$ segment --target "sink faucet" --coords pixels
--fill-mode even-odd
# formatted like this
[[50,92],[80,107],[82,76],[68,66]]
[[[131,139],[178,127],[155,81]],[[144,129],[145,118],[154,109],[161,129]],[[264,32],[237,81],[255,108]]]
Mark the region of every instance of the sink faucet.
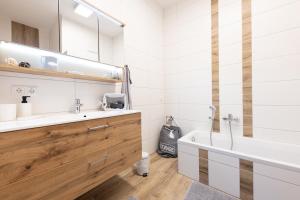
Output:
[[76,113],[80,113],[81,109],[81,106],[83,106],[83,104],[81,104],[80,99],[76,98],[78,99],[75,99],[75,108],[74,112]]

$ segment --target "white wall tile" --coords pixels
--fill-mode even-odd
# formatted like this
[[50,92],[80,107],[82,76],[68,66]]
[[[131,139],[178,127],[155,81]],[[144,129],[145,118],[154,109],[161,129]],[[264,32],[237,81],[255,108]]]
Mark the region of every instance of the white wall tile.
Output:
[[252,3],[252,11],[254,15],[275,9],[277,9],[289,4],[299,1],[297,0],[253,0]]
[[241,1],[237,1],[231,4],[226,5],[228,6],[220,7],[219,5],[219,26],[221,27],[226,26],[231,24],[236,23],[242,19],[241,5]]
[[300,105],[300,92],[295,88],[300,88],[300,80],[293,80],[291,81],[267,82],[265,83],[257,83],[253,85],[253,104],[256,105],[286,105],[290,106],[295,105]]
[[206,105],[187,104],[186,104],[180,104],[179,107],[179,111],[180,119],[190,120],[194,121],[207,122],[209,121],[209,107]]
[[236,43],[241,43],[242,39],[242,23],[243,22],[239,21],[232,24],[225,26],[219,28],[219,42],[220,46],[224,46]]
[[211,84],[211,70],[209,69],[207,70],[195,70],[184,72],[178,74],[178,81],[182,88],[191,87],[197,87],[210,86]]
[[296,120],[300,112],[298,107],[299,101],[297,90],[300,70],[299,72],[298,66],[300,62],[298,54],[300,53],[298,36],[300,32],[299,26],[300,24],[298,13],[300,0],[253,0],[252,4],[253,20],[252,18],[253,38],[253,113],[254,137],[271,141],[298,144],[298,139],[300,127]]
[[41,114],[57,112],[67,112],[71,111],[72,106],[74,103],[75,96],[74,91],[74,82],[70,81],[63,81],[65,80],[58,81],[57,79],[54,81],[50,79],[44,79],[30,78],[19,76],[18,77],[14,76],[0,76],[1,103],[20,103],[20,99],[14,98],[12,91],[12,86],[17,85],[37,86],[37,91],[36,95],[29,100],[32,104],[33,114]]
[[255,127],[262,128],[266,128],[279,130],[296,131],[300,131],[299,120],[300,111],[300,107],[298,106],[254,106],[253,109],[253,116],[254,114],[253,122],[253,126]]
[[178,19],[181,23],[185,23],[186,21],[190,21],[202,17],[200,16],[205,16],[210,15],[210,1],[206,0],[180,0],[178,4]]
[[288,56],[276,57],[272,59],[266,59],[254,62],[252,70],[253,70],[253,81],[254,83],[263,82],[270,82],[288,80],[294,80],[299,79],[300,75],[299,65],[300,61],[300,56],[298,55],[290,55]]
[[242,63],[237,64],[229,65],[225,67],[220,67],[219,70],[220,75],[219,77],[219,81],[220,85],[229,85],[238,84],[242,84]]
[[296,28],[298,29],[294,29],[262,37],[257,38],[253,38],[253,60],[255,61],[268,58],[273,58],[286,55],[295,54],[299,54],[300,52],[300,40],[298,40],[298,37],[300,33],[300,28]]
[[192,54],[186,56],[180,57],[175,61],[177,62],[179,69],[177,70],[182,71],[186,71],[199,69],[211,69],[211,54],[210,50],[206,50]]
[[219,0],[218,4],[219,2],[219,9],[222,9],[223,7],[230,6],[228,5],[239,3],[237,2],[241,0]]
[[242,85],[240,84],[236,84],[234,85],[222,85],[220,88],[220,105],[242,105]]
[[175,120],[182,129],[185,134],[194,129],[209,130],[208,113],[208,108],[211,103],[211,22],[210,7],[211,2],[208,0],[180,0],[171,7],[165,9],[164,27],[165,73],[166,114],[171,114],[175,116]]
[[298,145],[300,145],[300,132],[295,131],[279,130],[262,128],[258,128],[254,127],[254,137],[258,139],[266,140],[270,140],[270,138],[275,142],[288,143]]
[[102,101],[103,95],[106,93],[112,93],[114,90],[114,85],[105,85],[97,83],[76,83],[75,86],[75,92],[76,98],[80,98],[82,105],[83,103],[82,110],[94,110],[99,109],[100,101]]
[[220,51],[219,56],[219,63],[220,67],[227,66],[225,65],[230,65],[240,63],[242,63],[242,44],[240,43],[235,43],[230,45],[226,45],[222,46],[222,43],[220,43],[219,50]]
[[165,112],[166,116],[169,116],[170,115],[175,117],[175,119],[178,119],[179,117],[178,104],[165,104]]
[[207,105],[208,108],[209,104],[210,106],[212,101],[211,96],[212,90],[211,86],[202,86],[200,87],[184,88],[176,90],[179,96],[178,97],[178,102],[182,104],[205,105]]
[[208,135],[211,128],[211,122],[202,122],[198,120],[198,121],[187,120],[181,119],[177,119],[176,122],[181,128],[184,135],[185,135],[194,130],[198,130],[202,131],[207,132]]
[[[293,3],[287,4],[276,9],[271,10],[267,12],[264,12],[258,15],[253,16],[253,21],[252,19],[253,27],[253,37],[258,37],[287,30],[297,28],[299,28],[300,24],[299,12],[300,6],[300,1],[294,1]],[[274,4],[273,2],[270,4]]]

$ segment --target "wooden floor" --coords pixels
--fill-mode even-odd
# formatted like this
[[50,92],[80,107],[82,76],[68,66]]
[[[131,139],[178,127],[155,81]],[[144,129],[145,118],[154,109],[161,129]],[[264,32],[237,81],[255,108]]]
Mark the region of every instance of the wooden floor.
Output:
[[145,178],[136,175],[132,169],[123,172],[119,175],[111,179],[89,192],[78,198],[77,200],[127,200],[131,197],[135,197],[139,200],[183,200],[188,189],[191,184],[191,180],[177,173],[177,159],[168,159],[159,157],[156,153],[151,156],[151,163],[150,172],[149,176]]

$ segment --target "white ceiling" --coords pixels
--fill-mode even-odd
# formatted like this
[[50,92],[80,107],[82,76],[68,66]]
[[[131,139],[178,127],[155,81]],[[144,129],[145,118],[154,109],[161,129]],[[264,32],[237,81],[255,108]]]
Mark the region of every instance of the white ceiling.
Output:
[[156,0],[158,4],[160,4],[161,7],[165,8],[173,4],[179,0]]

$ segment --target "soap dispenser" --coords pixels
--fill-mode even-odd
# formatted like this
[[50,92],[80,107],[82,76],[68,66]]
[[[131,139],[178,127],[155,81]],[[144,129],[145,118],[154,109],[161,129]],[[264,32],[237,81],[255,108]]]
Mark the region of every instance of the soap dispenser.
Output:
[[17,113],[17,117],[27,117],[32,115],[32,106],[30,102],[29,104],[27,99],[31,96],[22,96],[22,101],[19,105],[18,103]]

